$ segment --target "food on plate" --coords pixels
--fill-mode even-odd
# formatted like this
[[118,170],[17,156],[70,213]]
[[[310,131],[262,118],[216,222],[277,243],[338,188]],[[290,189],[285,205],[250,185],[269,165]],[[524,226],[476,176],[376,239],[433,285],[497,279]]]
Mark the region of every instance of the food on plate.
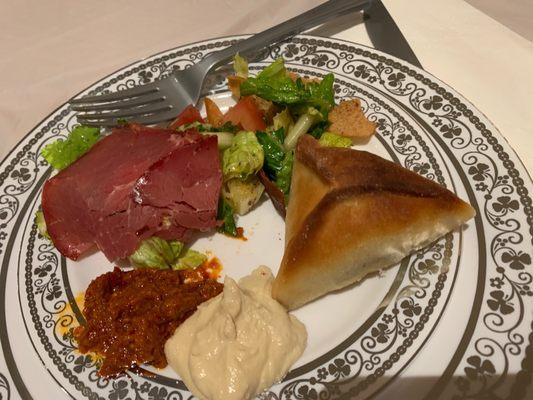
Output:
[[191,105],[190,105],[185,108],[175,120],[169,124],[169,129],[175,129],[179,127],[189,125],[195,123],[203,123],[205,122],[198,109]]
[[261,110],[257,107],[256,103],[251,97],[247,96],[242,98],[224,114],[222,121],[224,124],[229,122],[235,125],[241,127],[241,129],[248,131],[265,130],[266,126]]
[[251,95],[250,98],[252,99],[256,106],[263,115],[263,118],[268,127],[273,123],[273,119],[281,109],[271,101],[264,99],[255,95]]
[[223,197],[219,199],[217,218],[220,222],[220,226],[218,227],[218,231],[225,234],[229,236],[238,237],[238,232],[234,216],[234,211],[226,200]]
[[309,107],[306,112],[300,115],[293,126],[287,133],[286,137],[284,141],[284,145],[287,150],[292,150],[295,148],[297,141],[300,137],[308,132],[312,126],[316,125],[324,121],[324,114],[315,108]]
[[216,137],[200,135],[195,129],[183,132],[132,125],[114,129],[112,133],[99,141],[82,157],[46,182],[43,189],[42,206],[48,232],[55,246],[64,256],[75,260],[96,245],[111,262],[132,255],[143,240],[155,235],[164,239],[188,241],[194,231],[206,231],[217,226],[216,213],[222,180],[222,176]]
[[74,334],[81,353],[94,352],[104,357],[99,373],[103,377],[115,376],[133,367],[148,363],[160,368],[167,366],[163,347],[166,340],[171,336],[175,329],[195,311],[198,305],[222,292],[222,284],[210,279],[197,279],[189,283],[184,282],[192,277],[192,270],[180,271],[149,269],[139,269],[125,272],[116,267],[112,272],[105,273],[92,281],[85,294],[84,313],[86,324],[75,329]]
[[240,86],[242,82],[246,80],[246,79],[247,78],[236,75],[231,75],[227,77],[228,87],[232,93],[232,94],[236,99],[240,98]]
[[293,80],[285,67],[283,58],[279,58],[254,77],[249,77],[240,84],[240,92],[241,96],[245,96],[254,95],[282,106],[289,106],[293,108],[296,113],[301,114],[305,113],[306,109],[310,107],[317,108],[320,112],[327,113],[335,104],[333,90],[333,84],[334,78],[332,73],[325,75],[323,79],[318,82],[310,81],[304,83],[301,79]]
[[475,210],[444,187],[398,165],[373,154],[352,149],[325,147],[309,135],[304,135],[298,142],[294,167],[291,194],[287,210],[286,223],[285,251],[279,271],[273,284],[273,297],[289,309],[294,309],[329,292],[340,289],[360,280],[370,273],[389,267],[413,251],[422,248],[446,233],[460,226],[475,215]]
[[223,151],[222,160],[223,180],[222,197],[233,212],[243,216],[259,201],[264,189],[256,175],[258,171],[262,168],[264,160],[264,154],[263,149],[259,143],[254,132],[248,131],[241,131],[236,134],[233,139],[232,145]]
[[[289,197],[294,148],[301,135],[309,134],[321,140],[322,145],[346,147],[351,143],[351,139],[342,137],[347,135],[367,138],[375,132],[375,124],[367,120],[362,111],[359,100],[345,101],[339,105],[335,105],[333,86],[334,78],[332,74],[328,74],[322,79],[306,79],[287,70],[281,57],[254,76],[249,75],[246,61],[241,57],[237,56],[234,63],[235,75],[228,77],[228,85],[235,96],[240,99],[238,104],[245,101],[256,104],[256,109],[262,113],[263,119],[267,124],[266,129],[256,129],[255,135],[263,147],[264,155],[263,173],[259,174],[259,178],[277,209],[283,214],[285,205],[279,202],[279,192],[284,193],[284,204]],[[240,120],[232,117],[231,122],[238,124]],[[351,123],[355,125],[348,128]]]
[[[358,98],[335,103],[333,74],[326,74],[322,79],[302,77],[289,71],[280,57],[253,77],[244,58],[235,56],[235,74],[227,79],[237,103],[224,113],[212,99],[205,98],[206,119],[191,104],[165,130],[126,123],[107,134],[95,128],[76,127],[66,140],[46,145],[42,155],[59,172],[44,184],[41,208],[35,221],[42,236],[48,235],[61,254],[75,260],[96,246],[111,261],[128,260],[135,269],[127,272],[116,269],[93,280],[85,294],[86,325],[74,329],[81,353],[94,352],[104,357],[99,374],[108,378],[145,363],[164,368],[167,361],[199,399],[249,399],[283,378],[304,350],[308,336],[304,325],[287,312],[333,290],[339,289],[391,264],[465,222],[475,214],[472,208],[441,186],[370,153],[348,149],[356,139],[367,139],[375,132],[376,124],[365,117]],[[266,191],[277,209],[286,217],[286,240],[284,257],[276,279],[267,267],[260,267],[238,283],[226,276],[224,286],[216,281],[221,265],[189,247],[194,233],[214,230],[243,239],[243,231],[235,219],[251,211]]]
[[285,149],[283,145],[284,138],[283,133],[283,129],[279,129],[271,132],[257,132],[256,135],[259,142],[263,148],[265,159],[263,166],[265,174],[275,185],[280,191],[286,195],[288,195],[290,187],[290,180],[292,172],[293,152]]
[[[85,126],[76,127],[66,140],[53,143],[45,147],[42,154],[60,172],[44,184],[42,208],[47,231],[53,243],[64,256],[75,260],[95,247],[101,250],[110,261],[126,259],[137,251],[144,252],[143,241],[155,237],[187,243],[196,231],[205,231],[217,227],[222,232],[237,237],[236,215],[245,215],[258,203],[266,186],[275,206],[282,212],[289,197],[295,145],[300,136],[311,134],[326,146],[346,146],[349,140],[328,131],[328,114],[336,110],[333,88],[333,74],[328,74],[322,79],[305,80],[290,73],[280,58],[254,76],[249,75],[247,61],[236,55],[235,71],[242,97],[224,114],[211,99],[205,98],[207,123],[196,107],[189,106],[171,123],[168,130],[126,124],[113,130],[110,135],[100,135],[99,129]],[[147,266],[134,255],[135,265]],[[365,119],[358,106],[356,119]],[[158,267],[168,267],[168,261]]]
[[270,198],[275,208],[280,214],[284,219],[286,214],[285,197],[284,193],[280,189],[275,183],[270,180],[263,170],[258,174],[260,180],[264,187],[266,192]]
[[192,249],[185,247],[185,243],[175,240],[165,240],[156,236],[143,240],[135,252],[128,257],[132,265],[136,267],[140,267],[178,270],[198,267],[208,260],[206,255]]
[[320,145],[330,147],[351,147],[352,141],[350,138],[329,132],[324,132],[318,141]]
[[38,231],[41,236],[49,240],[50,240],[50,238],[48,234],[43,212],[40,210],[38,210],[35,215],[35,217],[34,221]]
[[236,53],[233,60],[233,66],[235,73],[236,76],[241,77],[245,79],[247,78],[249,73],[249,69],[247,60],[238,53]]
[[264,191],[264,187],[257,176],[254,175],[244,180],[240,179],[231,179],[225,182],[224,183],[222,189],[222,195],[237,215],[246,215],[259,200]]
[[74,162],[91,148],[100,138],[100,129],[95,127],[79,126],[72,130],[68,137],[64,140],[60,140],[47,144],[42,150],[42,154],[46,161],[53,167],[58,170],[62,170]]
[[234,136],[232,145],[223,152],[222,161],[222,171],[225,180],[236,179],[244,180],[254,175],[262,168],[264,160],[264,155],[263,150],[256,137],[255,133],[250,131],[241,131]]
[[214,101],[207,97],[204,100],[204,104],[206,109],[207,119],[208,123],[212,125],[213,127],[217,128],[223,125],[223,114],[219,107]]
[[286,311],[283,306],[271,298],[272,272],[266,267],[260,267],[237,283],[229,277],[225,278],[224,289],[221,294],[199,306],[196,312],[177,328],[165,345],[165,354],[170,366],[177,372],[191,392],[201,400],[217,399],[234,400],[248,400],[282,379],[296,360],[300,357],[306,345],[307,335],[304,325]]
[[367,139],[374,134],[376,127],[376,123],[368,120],[363,113],[359,99],[348,100],[342,101],[332,109],[328,115],[328,120],[330,124],[329,129],[330,132],[354,139]]

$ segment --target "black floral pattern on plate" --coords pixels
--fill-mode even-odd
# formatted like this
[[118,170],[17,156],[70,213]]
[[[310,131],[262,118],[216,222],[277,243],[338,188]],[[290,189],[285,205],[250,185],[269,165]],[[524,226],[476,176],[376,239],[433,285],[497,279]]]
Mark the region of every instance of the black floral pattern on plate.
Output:
[[[491,289],[486,292],[480,320],[491,334],[474,337],[461,365],[465,376],[456,380],[457,398],[473,398],[480,393],[495,396],[506,370],[501,362],[522,354],[524,338],[521,332],[525,319],[524,297],[531,296],[531,255],[525,243],[529,237],[524,228],[524,215],[531,216],[531,202],[524,184],[508,155],[479,118],[458,99],[427,77],[383,56],[363,48],[329,40],[304,37],[271,49],[270,58],[282,54],[290,60],[319,69],[337,68],[362,83],[375,85],[400,101],[404,100],[435,128],[446,145],[456,153],[461,166],[472,181],[472,187],[481,197],[482,218],[498,233],[489,238],[490,255],[487,284]],[[443,243],[437,243],[409,265],[408,284],[401,288],[391,306],[361,339],[361,349],[349,349],[306,377],[295,379],[280,386],[277,393],[265,393],[263,398],[333,398],[358,394],[374,383],[406,352],[431,316],[447,280],[442,271],[444,255],[452,252],[449,239]],[[144,380],[136,376],[110,382],[101,380],[95,373],[99,360],[76,355],[71,332],[61,332],[60,326],[69,326],[73,315],[63,314],[67,305],[61,279],[58,255],[45,239],[38,236],[34,225],[29,236],[26,263],[26,284],[29,304],[40,302],[40,310],[31,313],[40,339],[53,337],[56,342],[48,355],[72,386],[88,397],[97,392],[110,399],[181,399],[188,396],[185,392]],[[21,144],[19,152],[9,157],[0,176],[0,253],[4,248],[14,219],[21,210],[21,201],[44,175],[43,161],[38,155],[43,146],[61,136],[75,125],[75,115],[64,107],[42,125],[38,131]],[[366,113],[377,122],[379,135],[386,140],[399,156],[403,165],[432,179],[442,179],[434,165],[423,157],[429,151],[405,120],[391,118],[386,103],[381,103],[368,92],[336,82],[337,96],[362,96]],[[174,70],[188,67],[209,52],[230,44],[236,38],[193,45],[154,57],[105,79],[93,88],[89,93],[101,93],[133,86],[162,77]],[[352,385],[356,378],[362,378],[361,371],[368,371],[360,385]],[[0,373],[0,394],[3,387]]]

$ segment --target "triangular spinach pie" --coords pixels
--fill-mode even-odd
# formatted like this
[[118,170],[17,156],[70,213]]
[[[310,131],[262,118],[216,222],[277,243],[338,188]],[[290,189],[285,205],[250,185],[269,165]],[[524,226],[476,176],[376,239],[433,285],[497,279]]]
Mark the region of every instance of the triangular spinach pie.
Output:
[[440,185],[394,163],[367,152],[344,148],[324,147],[309,135],[304,135],[297,144],[290,196],[287,210],[285,252],[273,288],[273,296],[289,309],[293,309],[334,290],[340,289],[360,280],[369,274],[391,266],[412,252],[426,246],[445,234],[459,227],[475,215],[475,210],[468,204]]

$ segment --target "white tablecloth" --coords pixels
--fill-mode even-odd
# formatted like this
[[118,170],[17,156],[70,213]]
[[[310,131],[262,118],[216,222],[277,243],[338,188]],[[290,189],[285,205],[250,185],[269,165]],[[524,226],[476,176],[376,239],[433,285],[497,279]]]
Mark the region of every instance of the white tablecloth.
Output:
[[[316,5],[321,0],[269,0],[245,1],[185,0],[133,1],[129,0],[74,2],[64,0],[28,1],[7,0],[0,4],[0,127],[1,131],[0,154],[2,158],[38,122],[73,95],[96,80],[125,65],[154,53],[186,43],[224,35],[257,32]],[[415,51],[425,69],[453,87],[469,99],[492,120],[516,150],[529,171],[533,171],[533,114],[531,104],[533,93],[533,44],[461,0],[387,0],[385,4]],[[356,15],[350,15],[319,29],[320,33],[370,45],[365,29]]]

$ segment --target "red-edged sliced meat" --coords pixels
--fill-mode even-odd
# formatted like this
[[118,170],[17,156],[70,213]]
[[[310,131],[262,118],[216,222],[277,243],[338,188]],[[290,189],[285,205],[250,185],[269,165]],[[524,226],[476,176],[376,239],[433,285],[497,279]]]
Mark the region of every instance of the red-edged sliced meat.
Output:
[[[138,204],[145,205],[172,210],[172,216],[180,221],[180,225],[193,229],[203,230],[213,228],[216,217],[216,210],[218,202],[218,194],[208,188],[219,186],[219,177],[212,172],[220,168],[220,163],[218,157],[212,157],[213,153],[218,153],[216,137],[212,136],[200,141],[182,146],[163,159],[151,166],[148,170],[137,182],[134,188],[135,200]],[[180,182],[180,185],[175,185],[174,182]]]
[[[47,225],[47,230],[55,245],[61,254],[73,259],[76,259],[94,246],[93,219],[87,211],[87,207],[83,196],[76,190],[75,185],[71,179],[64,178],[58,175],[45,183],[42,195],[42,207]],[[69,226],[76,227],[76,229],[65,229]]]
[[167,239],[189,240],[192,230],[205,230],[216,226],[216,209],[222,178],[216,138],[204,137],[194,130],[181,133],[170,130],[131,125],[114,130],[112,134],[102,139],[87,153],[73,164],[45,183],[42,199],[42,206],[49,233],[55,245],[62,254],[72,259],[76,259],[96,244],[111,262],[126,257],[136,250],[141,240],[156,234]]

